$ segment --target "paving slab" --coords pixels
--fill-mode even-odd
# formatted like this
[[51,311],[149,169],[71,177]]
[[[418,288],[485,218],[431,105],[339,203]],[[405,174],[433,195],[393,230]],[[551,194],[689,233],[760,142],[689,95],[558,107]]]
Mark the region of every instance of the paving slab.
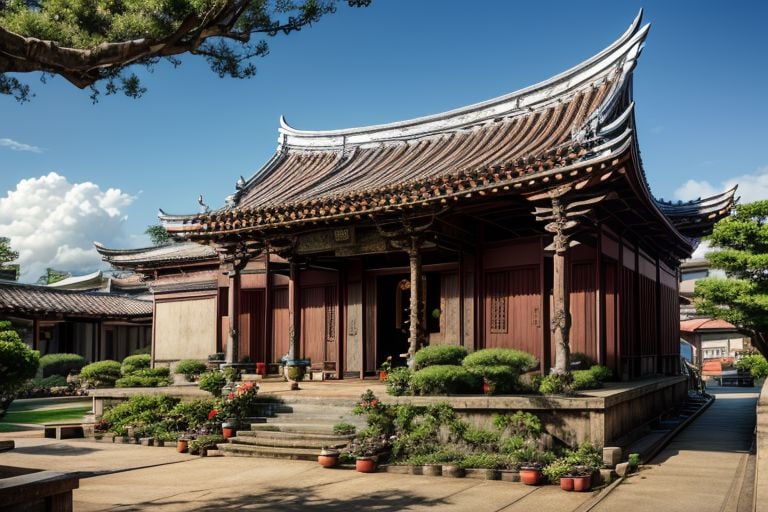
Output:
[[657,512],[661,510],[668,512],[724,512],[736,509],[743,471],[752,443],[755,424],[755,407],[758,394],[756,390],[718,388],[710,391],[717,396],[714,404],[681,433],[638,473],[631,475],[591,510],[608,512],[622,510]]

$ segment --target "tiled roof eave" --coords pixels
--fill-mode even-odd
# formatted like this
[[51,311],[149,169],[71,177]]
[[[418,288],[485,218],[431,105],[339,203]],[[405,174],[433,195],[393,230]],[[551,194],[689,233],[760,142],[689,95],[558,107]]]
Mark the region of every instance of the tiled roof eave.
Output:
[[[221,218],[207,222],[199,217],[195,219],[198,224],[187,225],[185,229],[177,232],[191,238],[203,238],[299,226],[306,223],[345,220],[358,216],[389,212],[404,208],[426,207],[479,194],[503,192],[520,194],[528,191],[532,192],[562,180],[566,182],[575,178],[570,173],[579,173],[589,167],[615,165],[619,163],[629,148],[632,140],[631,136],[625,138],[620,146],[603,155],[588,158],[586,147],[579,149],[585,152],[563,165],[535,172],[521,170],[515,167],[504,170],[500,168],[461,173],[461,182],[458,186],[455,174],[428,179],[423,182],[407,183],[379,192],[379,197],[366,198],[378,202],[384,201],[388,204],[367,205],[353,209],[348,205],[342,212],[343,202],[366,195],[364,191],[354,192],[344,197],[328,198],[323,202],[316,200],[278,207],[245,210],[232,210],[210,214]],[[197,227],[213,222],[233,225],[239,218],[248,216],[276,219],[273,221],[226,229],[208,229]],[[300,217],[296,213],[298,209],[320,211],[326,214]],[[432,187],[437,183],[447,184],[450,190],[438,192]],[[393,197],[403,197],[407,200],[391,202]],[[417,199],[411,199],[415,193]],[[292,214],[298,218],[291,218]]]

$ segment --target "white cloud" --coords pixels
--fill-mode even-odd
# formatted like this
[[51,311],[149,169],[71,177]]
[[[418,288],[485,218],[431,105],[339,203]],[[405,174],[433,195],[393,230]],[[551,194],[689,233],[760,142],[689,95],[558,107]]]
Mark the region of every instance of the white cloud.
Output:
[[102,262],[92,243],[95,239],[106,244],[120,246],[124,244],[124,208],[131,204],[135,197],[113,188],[103,190],[93,182],[71,183],[63,176],[52,172],[45,176],[21,180],[14,190],[8,192],[6,197],[0,197],[0,236],[10,237],[12,248],[20,253],[18,262],[21,266],[22,281],[34,281],[49,267],[80,274],[92,271],[102,266]]
[[727,190],[738,184],[737,196],[741,196],[740,203],[747,203],[760,200],[768,199],[768,165],[757,169],[754,173],[741,175],[721,182],[719,186],[715,186],[704,180],[699,181],[691,179],[675,190],[675,198],[683,200],[691,200],[700,197],[706,197],[714,195],[721,191]]
[[43,152],[42,148],[35,146],[27,144],[21,143],[12,139],[8,138],[0,138],[0,146],[6,147],[12,150],[39,153]]

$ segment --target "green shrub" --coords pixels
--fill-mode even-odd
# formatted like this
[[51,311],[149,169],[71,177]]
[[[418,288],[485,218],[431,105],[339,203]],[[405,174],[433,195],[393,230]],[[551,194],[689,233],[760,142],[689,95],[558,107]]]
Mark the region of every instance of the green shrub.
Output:
[[164,367],[158,368],[145,368],[134,372],[119,379],[115,382],[115,386],[120,388],[131,387],[149,387],[168,386],[171,382],[169,368]]
[[463,346],[447,345],[438,345],[434,346],[428,346],[417,351],[414,357],[415,366],[415,370],[419,370],[430,366],[461,365],[462,361],[467,355],[467,351]]
[[494,469],[503,469],[509,467],[511,463],[511,460],[503,455],[495,453],[481,452],[466,455],[459,463],[460,466],[467,468]]
[[2,417],[12,402],[16,394],[24,385],[27,380],[34,377],[39,367],[39,352],[31,350],[22,340],[18,333],[13,329],[10,321],[0,321],[0,417]]
[[333,434],[343,436],[355,434],[356,430],[355,426],[349,423],[344,422],[340,422],[333,425]]
[[572,372],[572,383],[571,385],[573,390],[582,390],[599,388],[601,384],[595,377],[590,370],[576,370]]
[[635,468],[639,465],[640,459],[640,454],[638,453],[630,453],[628,457],[628,462],[630,467]]
[[180,361],[175,365],[174,373],[184,375],[188,382],[193,382],[200,375],[206,371],[207,367],[205,362],[198,360],[189,359]]
[[550,483],[557,484],[561,478],[568,475],[573,471],[574,467],[566,458],[557,458],[543,468],[543,474],[546,476]]
[[758,379],[768,377],[768,361],[766,361],[765,357],[761,355],[749,355],[751,356],[746,356],[739,360],[736,364],[737,369],[743,371],[748,371],[754,378]]
[[216,397],[220,397],[222,392],[222,388],[226,383],[226,378],[222,372],[218,370],[204,373],[200,376],[199,383],[199,387],[201,390],[208,391]]
[[85,358],[77,354],[63,353],[48,354],[40,358],[39,366],[42,371],[42,377],[48,377],[54,375],[64,376],[65,377],[71,373],[76,374],[87,364]]
[[493,425],[500,431],[507,433],[512,436],[517,436],[528,439],[538,439],[543,429],[542,421],[535,415],[531,413],[522,411],[518,411],[514,413],[498,414],[494,414],[492,418]]
[[479,376],[487,381],[490,387],[490,394],[500,394],[511,393],[520,389],[519,380],[519,375],[511,366],[497,365],[492,366],[473,366],[467,367],[468,371]]
[[114,386],[116,380],[121,377],[121,366],[119,362],[112,360],[105,360],[89,364],[82,368],[80,372],[80,376],[81,382],[85,383],[94,388],[106,387],[110,387]]
[[205,424],[208,420],[210,412],[216,408],[216,401],[212,398],[205,398],[188,401],[182,401],[175,405],[171,411],[166,416],[166,423],[169,430],[178,432],[182,432],[191,429],[197,428]]
[[538,366],[538,360],[532,355],[526,352],[513,349],[495,348],[490,348],[477,351],[469,355],[464,359],[462,364],[467,367],[496,366],[508,366],[518,375],[530,370]]
[[121,368],[121,374],[124,376],[132,375],[141,370],[150,368],[151,360],[151,356],[147,354],[140,354],[138,355],[132,355],[125,358],[122,363]]
[[589,370],[597,381],[601,383],[611,378],[612,376],[612,371],[610,368],[600,365],[592,365]]
[[196,454],[200,454],[204,451],[210,449],[215,449],[217,444],[221,444],[226,442],[226,440],[221,434],[208,434],[206,435],[202,435],[189,442],[189,453],[194,455]]
[[440,365],[436,366],[430,366],[414,373],[411,378],[411,386],[415,395],[442,395],[476,393],[480,390],[481,384],[481,377],[461,366],[447,365]]
[[462,434],[462,439],[471,446],[477,448],[481,448],[490,451],[495,448],[500,439],[500,435],[499,433],[473,427],[467,427]]
[[570,390],[571,377],[566,375],[551,374],[542,378],[539,388],[539,392],[543,394],[562,394]]
[[109,430],[118,435],[126,435],[128,425],[133,426],[136,434],[140,436],[152,435],[160,426],[164,425],[171,410],[179,403],[181,399],[165,395],[135,395],[128,400],[106,411],[102,418],[109,426]]
[[602,450],[589,442],[584,442],[574,450],[566,450],[565,460],[573,466],[584,466],[593,469],[601,468],[603,464]]
[[400,396],[409,394],[410,390],[410,383],[412,375],[411,370],[406,367],[398,367],[391,370],[386,381],[387,393],[394,396]]
[[63,387],[69,386],[68,385],[66,377],[59,375],[52,375],[42,378],[38,378],[28,381],[28,387],[42,388]]

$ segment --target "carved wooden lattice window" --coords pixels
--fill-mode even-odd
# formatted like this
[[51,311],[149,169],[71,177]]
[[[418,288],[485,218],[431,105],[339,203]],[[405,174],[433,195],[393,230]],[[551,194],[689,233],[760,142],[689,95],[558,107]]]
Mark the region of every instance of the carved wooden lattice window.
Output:
[[336,339],[336,321],[335,317],[336,313],[335,302],[335,288],[331,287],[326,287],[325,292],[325,340],[330,343]]
[[508,285],[508,272],[497,272],[488,274],[488,292],[490,299],[490,306],[489,310],[490,318],[490,333],[494,334],[499,333],[508,333],[508,313],[507,304],[509,292]]

